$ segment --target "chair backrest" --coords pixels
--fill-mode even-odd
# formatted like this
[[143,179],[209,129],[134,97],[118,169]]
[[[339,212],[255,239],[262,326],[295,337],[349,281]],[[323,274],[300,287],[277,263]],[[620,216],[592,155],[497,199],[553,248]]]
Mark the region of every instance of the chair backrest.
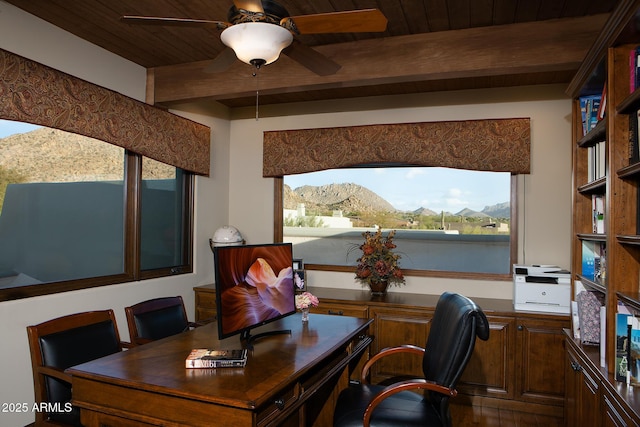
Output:
[[122,347],[113,310],[109,310],[85,312],[68,315],[27,327],[32,363],[35,398],[36,403],[50,403],[60,410],[36,412],[36,424],[38,425],[48,420],[71,425],[79,425],[79,411],[75,408],[68,412],[71,397],[71,384],[59,378],[55,378],[42,372],[42,367],[54,368],[61,372],[70,367],[121,351]]
[[[445,292],[438,300],[432,321],[423,359],[423,370],[426,379],[454,390],[473,352],[476,337],[486,341],[489,336],[489,324],[483,311],[473,301],[466,297],[458,294]],[[431,393],[431,401],[439,407],[442,418],[450,420],[448,397],[437,393]]]
[[165,297],[152,299],[138,303],[125,309],[130,336],[130,341],[134,344],[138,345],[163,338],[183,332],[189,328],[189,324],[183,300],[181,296]]

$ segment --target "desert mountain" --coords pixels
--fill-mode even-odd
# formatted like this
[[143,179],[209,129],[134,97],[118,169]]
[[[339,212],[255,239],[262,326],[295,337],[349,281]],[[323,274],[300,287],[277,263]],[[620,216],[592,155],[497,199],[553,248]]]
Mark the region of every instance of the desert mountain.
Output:
[[324,208],[330,210],[341,210],[345,212],[363,212],[374,211],[395,212],[396,210],[391,204],[370,190],[362,186],[351,183],[346,183],[342,184],[332,184],[320,186],[305,186],[299,187],[293,190],[286,186],[284,193],[284,205],[285,209],[295,209],[299,203],[304,203],[307,209]]
[[[123,179],[124,169],[123,162],[124,150],[114,145],[83,136],[50,128],[43,127],[30,132],[16,134],[0,139],[0,167],[17,174],[27,182],[116,181]],[[145,159],[145,179],[156,178],[173,178],[175,168],[163,164]]]
[[[342,184],[332,184],[320,186],[303,186],[292,190],[288,185],[284,185],[284,208],[295,210],[299,204],[304,204],[307,212],[322,212],[338,210],[345,212],[398,212],[391,204],[371,190],[354,183],[344,183]],[[454,215],[458,216],[481,218],[510,218],[509,202],[488,206],[480,212],[465,208]],[[442,213],[422,207],[411,212],[414,215],[434,216]],[[448,216],[453,214],[449,212],[444,213]]]

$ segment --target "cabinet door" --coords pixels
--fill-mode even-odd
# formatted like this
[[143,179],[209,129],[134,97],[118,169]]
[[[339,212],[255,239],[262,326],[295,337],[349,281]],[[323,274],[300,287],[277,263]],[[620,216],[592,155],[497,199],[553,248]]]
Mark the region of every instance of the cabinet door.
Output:
[[462,376],[457,388],[459,392],[471,395],[488,396],[503,398],[513,398],[513,384],[515,337],[515,319],[511,317],[487,316],[490,326],[490,333],[488,341],[476,340],[473,354]]
[[[419,310],[391,308],[370,307],[370,316],[373,320],[372,331],[374,339],[371,349],[371,354],[375,354],[385,348],[409,344],[421,347],[425,347],[433,313],[432,309]],[[382,359],[373,366],[371,373],[371,381],[375,383],[394,376],[408,375],[422,377],[422,358],[416,355],[396,354]]]
[[565,399],[565,423],[567,427],[580,426],[590,426],[597,427],[601,425],[601,420],[604,416],[601,412],[600,403],[601,394],[600,385],[600,381],[598,377],[588,364],[578,357],[569,344],[566,354],[564,371],[567,375]]
[[517,321],[517,337],[516,384],[517,399],[534,403],[553,404],[562,406],[564,402],[565,376],[564,362],[563,357],[556,357],[564,352],[563,346],[564,338],[562,329],[570,327],[568,318],[552,319],[527,318],[518,316]]

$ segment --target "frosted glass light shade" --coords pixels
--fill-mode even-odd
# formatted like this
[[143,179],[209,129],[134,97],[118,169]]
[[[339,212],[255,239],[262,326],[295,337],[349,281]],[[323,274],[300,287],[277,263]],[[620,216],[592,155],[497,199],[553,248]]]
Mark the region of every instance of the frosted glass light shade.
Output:
[[264,64],[269,64],[278,59],[280,54],[283,49],[290,45],[293,39],[292,34],[287,30],[279,25],[261,22],[249,22],[234,25],[227,28],[221,33],[221,41],[227,46],[233,49],[238,59],[248,64],[253,60],[264,60]]

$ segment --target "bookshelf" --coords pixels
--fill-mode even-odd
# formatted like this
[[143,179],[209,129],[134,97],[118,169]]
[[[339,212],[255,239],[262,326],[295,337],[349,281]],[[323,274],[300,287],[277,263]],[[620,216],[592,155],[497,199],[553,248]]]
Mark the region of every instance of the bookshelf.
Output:
[[[630,67],[638,61],[631,59],[640,43],[640,0],[622,0],[605,25],[566,92],[573,98],[573,174],[572,269],[574,280],[580,281],[585,288],[603,294],[606,308],[604,366],[594,366],[595,370],[602,370],[607,374],[603,376],[604,385],[617,386],[614,378],[616,359],[616,316],[619,302],[634,310],[640,312],[640,242],[639,199],[640,167],[637,150],[632,148],[630,141],[637,141],[637,112],[640,108],[640,90],[631,86],[640,87],[640,83],[633,83],[635,72]],[[583,250],[587,244],[606,246],[606,269],[602,278],[593,278],[584,273],[585,257]],[[604,93],[606,97],[605,117],[583,134],[584,98]],[[604,177],[592,176],[593,156],[588,150],[602,141],[605,145]],[[603,232],[594,233],[593,218],[593,201],[595,196],[603,198],[605,212]],[[631,399],[640,399],[640,390],[632,393]]]

